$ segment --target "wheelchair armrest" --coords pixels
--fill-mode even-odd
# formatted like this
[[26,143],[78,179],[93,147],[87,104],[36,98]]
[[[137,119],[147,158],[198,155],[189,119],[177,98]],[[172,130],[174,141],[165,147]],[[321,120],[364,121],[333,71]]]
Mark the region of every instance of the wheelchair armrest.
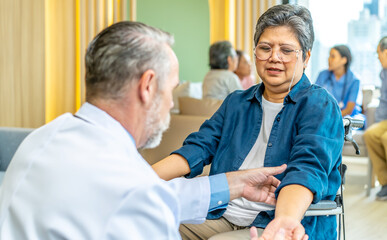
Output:
[[338,205],[335,201],[329,200],[321,200],[321,201],[315,204],[311,204],[307,211],[306,210],[305,216],[322,216],[335,215],[342,214],[342,207]]
[[335,201],[331,200],[321,200],[321,201],[315,204],[311,204],[308,210],[324,210],[333,209],[337,207],[337,203]]

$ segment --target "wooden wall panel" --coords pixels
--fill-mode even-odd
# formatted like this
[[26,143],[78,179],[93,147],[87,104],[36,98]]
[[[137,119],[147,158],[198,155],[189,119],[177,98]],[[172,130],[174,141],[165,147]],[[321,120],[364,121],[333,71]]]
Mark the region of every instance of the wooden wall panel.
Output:
[[117,21],[122,21],[122,9],[127,3],[117,0],[76,0],[66,1],[46,0],[46,19],[50,20],[46,22],[46,39],[47,43],[46,47],[47,51],[46,58],[46,94],[47,98],[46,105],[46,123],[66,112],[75,113],[85,101],[85,65],[84,60],[87,47],[89,43],[99,31]]
[[44,20],[44,0],[27,1],[17,0],[0,0],[0,96],[0,126],[29,127],[38,127],[44,124],[45,101],[44,84],[45,55]]
[[215,41],[228,40],[233,43],[235,48],[243,50],[252,55],[253,45],[253,38],[256,22],[259,16],[263,13],[270,7],[280,3],[280,1],[276,0],[225,0],[227,1],[219,0],[209,0],[210,18],[210,44],[214,43]]
[[75,45],[76,40],[75,9],[75,1],[46,1],[45,11],[46,13],[46,29],[45,33],[46,37],[46,95],[47,99],[46,104],[46,122],[48,122],[60,115],[66,112],[70,112],[74,113],[76,109],[75,100],[76,63],[75,55],[76,51]]
[[94,36],[104,28],[115,22],[131,18],[133,21],[136,17],[136,0],[36,0],[32,1],[16,0],[0,0],[0,126],[29,127],[39,127],[66,112],[76,112],[85,99],[84,68],[84,56],[88,44]]
[[[76,29],[76,40],[75,44],[76,50],[76,80],[75,85],[76,111],[85,101],[85,64],[84,60],[87,47],[93,38],[103,29],[116,22],[125,20],[127,15],[124,10],[127,8],[127,0],[76,0],[75,2],[77,11],[75,19]],[[135,4],[136,0],[131,0],[130,3]]]

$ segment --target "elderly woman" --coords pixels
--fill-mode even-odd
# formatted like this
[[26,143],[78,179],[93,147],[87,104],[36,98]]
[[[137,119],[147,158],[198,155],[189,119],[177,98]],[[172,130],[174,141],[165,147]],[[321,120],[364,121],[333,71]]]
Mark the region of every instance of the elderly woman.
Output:
[[[340,185],[340,174],[338,168],[340,163],[344,136],[341,113],[336,101],[325,89],[311,84],[304,72],[309,60],[314,39],[314,34],[310,12],[304,7],[293,5],[277,5],[266,11],[258,20],[254,37],[256,69],[263,83],[244,91],[236,91],[227,97],[217,112],[201,126],[200,130],[188,136],[182,147],[163,160],[153,166],[156,172],[165,180],[180,176],[193,177],[201,173],[205,165],[211,164],[210,174],[214,174],[241,169],[268,166],[277,166],[286,163],[288,167],[284,173],[275,176],[282,181],[276,191],[277,203],[273,206],[248,201],[242,198],[233,200],[228,204],[219,203],[219,208],[208,213],[207,221],[200,225],[182,225],[180,229],[183,239],[207,239],[220,233],[256,226],[262,230],[265,239],[272,239],[274,234],[285,231],[285,235],[293,239],[302,239],[304,232],[312,239],[336,239],[336,216],[325,217],[304,217],[305,212],[311,203],[316,203],[324,199],[333,200]],[[248,231],[242,230],[248,236]]]
[[229,41],[220,41],[215,43],[210,46],[209,55],[210,66],[211,70],[205,75],[203,82],[203,98],[211,98],[216,99],[223,100],[233,91],[242,89],[238,76],[234,74],[235,69],[237,68],[238,60],[237,54]]
[[339,104],[343,116],[349,115],[354,116],[360,113],[361,109],[360,104],[356,103],[358,96],[360,85],[360,80],[356,76],[350,69],[350,65],[352,61],[352,56],[349,48],[345,45],[337,45],[330,50],[330,54],[328,60],[329,69],[321,72],[316,80],[316,84],[321,86],[328,90],[335,98]]

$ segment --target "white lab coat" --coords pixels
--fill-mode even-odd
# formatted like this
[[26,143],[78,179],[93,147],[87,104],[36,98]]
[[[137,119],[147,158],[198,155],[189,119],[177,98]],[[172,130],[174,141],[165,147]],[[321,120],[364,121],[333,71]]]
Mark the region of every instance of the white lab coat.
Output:
[[76,115],[82,118],[77,118],[68,113],[61,116],[30,134],[18,149],[5,175],[4,181],[0,188],[0,239],[8,240],[33,239],[137,239],[181,239],[177,229],[181,221],[203,222],[206,217],[210,201],[210,189],[208,177],[190,180],[178,179],[168,182],[161,180],[138,152],[133,139],[123,127],[106,113],[90,104],[85,103]]

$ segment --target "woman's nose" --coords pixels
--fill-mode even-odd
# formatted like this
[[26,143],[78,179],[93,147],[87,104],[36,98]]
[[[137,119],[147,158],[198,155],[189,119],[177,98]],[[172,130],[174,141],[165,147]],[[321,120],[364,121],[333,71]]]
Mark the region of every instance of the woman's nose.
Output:
[[280,56],[280,51],[278,50],[272,49],[272,52],[270,57],[269,60],[275,62],[281,62],[282,60]]

